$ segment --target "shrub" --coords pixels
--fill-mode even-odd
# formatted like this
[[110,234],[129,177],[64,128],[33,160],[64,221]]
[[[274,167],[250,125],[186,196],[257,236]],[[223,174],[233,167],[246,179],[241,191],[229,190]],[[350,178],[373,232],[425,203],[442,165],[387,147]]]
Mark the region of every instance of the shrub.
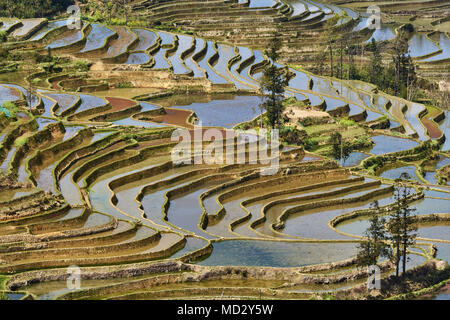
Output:
[[305,149],[309,151],[318,146],[319,142],[315,139],[313,138],[309,138],[304,141],[304,145]]
[[356,125],[356,122],[352,120],[348,119],[343,119],[339,121],[339,124],[347,127]]
[[87,62],[83,60],[76,60],[73,64],[74,68],[79,71],[84,72],[88,71],[90,67],[90,64]]
[[6,42],[7,40],[7,33],[4,31],[0,31],[0,42]]
[[306,135],[306,133],[293,127],[285,126],[281,128],[280,133],[280,137],[281,139],[289,144],[295,144],[297,145],[301,143],[304,139]]
[[117,86],[114,87],[119,88],[132,88],[135,86],[130,82],[121,82],[115,85]]
[[22,146],[25,145],[26,141],[27,143],[27,137],[21,137],[19,138],[15,141],[15,145],[17,148]]
[[6,109],[10,114],[12,117],[19,111],[18,107],[12,102],[7,101],[7,102],[4,103],[2,107]]

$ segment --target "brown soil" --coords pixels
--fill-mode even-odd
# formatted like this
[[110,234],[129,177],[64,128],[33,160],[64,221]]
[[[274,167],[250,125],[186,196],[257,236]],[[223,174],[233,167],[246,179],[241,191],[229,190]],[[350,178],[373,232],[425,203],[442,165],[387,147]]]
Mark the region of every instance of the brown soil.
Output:
[[132,107],[136,105],[137,104],[133,101],[127,99],[108,97],[106,97],[106,99],[110,104],[112,108],[111,107],[110,112],[115,112],[125,110]]
[[426,128],[428,132],[428,133],[432,139],[436,139],[440,137],[441,137],[442,133],[436,123],[431,120],[427,118],[425,118],[421,119],[422,122]]
[[165,124],[180,126],[188,128],[193,128],[193,126],[189,124],[187,124],[187,121],[190,115],[191,115],[191,111],[179,110],[166,108],[166,114],[153,118],[152,121],[155,122]]
[[139,146],[136,147],[135,150],[140,150],[153,146],[161,145],[170,143],[172,142],[170,138],[165,138],[167,139],[160,139],[148,141],[141,142],[140,141]]
[[52,88],[55,90],[60,90],[60,88],[57,83],[59,82],[57,81],[53,81],[51,84]]
[[125,47],[129,45],[133,40],[134,38],[132,33],[127,31],[128,30],[123,27],[113,27],[113,30],[118,34],[118,38],[112,41],[111,41],[109,50],[106,56],[104,57],[108,57],[108,58],[116,56],[121,53],[125,51]]

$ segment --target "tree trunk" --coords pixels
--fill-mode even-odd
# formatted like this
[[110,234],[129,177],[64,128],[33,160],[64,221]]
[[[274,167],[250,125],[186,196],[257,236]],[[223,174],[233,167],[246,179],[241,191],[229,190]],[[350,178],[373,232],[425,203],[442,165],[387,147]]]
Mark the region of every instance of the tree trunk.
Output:
[[341,39],[340,50],[340,79],[343,79],[343,43]]
[[334,72],[333,68],[334,70],[333,61],[333,53],[331,40],[329,45],[330,51],[330,63],[331,73],[331,77],[333,77]]
[[396,246],[396,277],[399,277],[400,261],[400,242],[397,241]]

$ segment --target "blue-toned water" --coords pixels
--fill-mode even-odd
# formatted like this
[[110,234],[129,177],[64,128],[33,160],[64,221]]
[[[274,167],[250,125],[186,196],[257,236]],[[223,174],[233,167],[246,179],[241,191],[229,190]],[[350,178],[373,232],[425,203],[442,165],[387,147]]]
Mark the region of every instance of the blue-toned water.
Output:
[[214,249],[211,255],[203,261],[199,262],[200,265],[211,266],[245,266],[290,267],[297,267],[332,262],[346,259],[351,257],[356,254],[356,245],[352,243],[343,243],[339,244],[335,243],[296,243],[255,241],[236,240],[238,241],[226,241],[213,244]]

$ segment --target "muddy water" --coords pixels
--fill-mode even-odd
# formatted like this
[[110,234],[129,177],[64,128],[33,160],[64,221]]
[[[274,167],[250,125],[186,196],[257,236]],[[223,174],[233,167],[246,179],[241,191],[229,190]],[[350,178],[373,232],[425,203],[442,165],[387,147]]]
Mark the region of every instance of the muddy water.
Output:
[[167,50],[166,48],[160,48],[160,49],[154,56],[155,63],[153,67],[155,69],[169,69],[171,66],[165,57],[165,54]]
[[306,12],[308,9],[306,5],[303,1],[297,0],[287,0],[286,3],[288,3],[293,9],[292,17],[295,17],[300,15]]
[[400,151],[408,150],[418,146],[418,143],[412,140],[405,139],[397,137],[390,136],[384,135],[379,135],[372,137],[372,140],[376,145],[369,151],[371,154],[380,155]]
[[405,129],[405,134],[409,136],[415,133],[415,132],[410,123],[405,119],[405,115],[403,113],[404,103],[396,99],[391,99],[392,106],[389,110],[389,112],[396,120],[402,124]]
[[30,95],[29,91],[20,86],[12,84],[8,84],[9,87],[19,90],[23,95],[24,99],[26,100],[29,105],[29,107],[34,108],[38,105],[39,101],[38,97],[36,95],[32,94]]
[[67,126],[65,127],[66,131],[63,140],[64,141],[68,140],[74,137],[80,130],[85,129],[85,127],[83,126]]
[[199,196],[210,188],[229,181],[228,179],[218,180],[213,183],[210,183],[199,188],[195,189],[188,193],[171,199],[169,208],[167,214],[168,221],[178,227],[204,237],[210,238],[212,237],[199,230],[198,225],[202,211],[199,202]]
[[0,85],[0,105],[2,105],[6,102],[11,101],[16,101],[20,99],[20,96],[16,90],[3,86]]
[[337,108],[345,106],[346,103],[344,101],[323,96],[324,101],[325,100],[327,108],[326,107],[326,111],[331,111],[337,109]]
[[450,112],[446,110],[444,111],[445,115],[445,119],[440,123],[440,127],[441,129],[444,133],[447,139],[446,140],[441,149],[444,151],[446,151],[450,149],[450,138],[447,137],[450,137]]
[[401,174],[406,173],[410,175],[410,180],[413,180],[420,181],[416,174],[416,166],[412,165],[407,166],[403,166],[400,164],[397,165],[387,166],[383,168],[383,169],[378,175],[381,177],[394,180],[399,178]]
[[[165,187],[159,188],[144,196],[141,202],[144,211],[147,219],[157,224],[166,223],[163,219],[162,211],[163,205],[165,201],[165,196],[167,192],[176,188],[182,187],[190,183],[195,180],[200,179],[204,175],[196,175],[189,178],[183,179],[175,183],[172,183]],[[177,171],[177,174],[167,176],[164,180],[169,180],[177,176],[184,171],[189,171],[185,169],[181,171],[178,169],[174,170],[169,171]],[[130,212],[139,215],[140,215],[140,211],[134,211]],[[142,181],[144,182],[140,185],[143,187],[146,181]],[[128,198],[127,201],[131,201]]]
[[80,112],[95,108],[108,104],[109,103],[105,100],[92,95],[80,94],[79,93],[80,100],[81,98],[81,103],[79,107],[77,108],[76,113]]
[[111,28],[118,34],[118,38],[112,41],[111,42],[107,52],[104,57],[114,57],[125,52],[126,51],[128,46],[132,43],[133,40],[137,38],[137,35],[132,32],[126,28],[124,27],[116,27],[118,26]]
[[361,152],[354,152],[350,154],[348,159],[345,161],[344,165],[345,167],[349,167],[358,166],[362,161],[363,160],[369,157],[370,156],[366,154]]
[[46,45],[46,49],[48,48],[55,49],[70,45],[82,39],[82,35],[81,31],[75,30],[64,34],[62,38],[55,40],[47,46]]
[[139,51],[145,51],[149,49],[154,43],[157,37],[155,33],[149,30],[141,29],[132,29],[132,30],[139,38],[139,42],[137,46],[133,49],[134,52]]
[[[341,239],[347,239],[347,237],[339,235],[333,230],[328,227],[328,221],[341,214],[368,207],[373,200],[370,200],[357,203],[339,206],[334,206],[303,211],[290,216],[285,225],[285,228],[280,232],[284,235],[318,239],[330,239],[334,240]],[[319,200],[307,200],[288,205],[282,205],[272,208],[267,221],[259,231],[269,235],[281,236],[271,230],[271,224],[276,222],[279,215],[285,210],[296,206],[302,204],[314,202]],[[331,196],[323,199],[328,200],[343,198],[351,198],[360,196],[375,190],[377,188],[366,188],[362,191],[336,196]],[[380,196],[376,198],[382,201],[388,201],[389,195],[384,196]]]
[[111,191],[109,190],[107,186],[109,182],[122,176],[124,176],[132,173],[150,168],[167,161],[169,157],[155,157],[146,160],[138,164],[121,169],[108,174],[102,177],[91,186],[91,191],[89,195],[93,208],[101,212],[107,213],[114,216],[118,218],[127,219],[127,217],[120,212],[118,212],[116,208],[110,204],[109,200],[112,195]]
[[184,248],[173,255],[169,258],[175,259],[181,257],[185,255],[193,252],[205,247],[208,243],[208,242],[203,239],[195,237],[189,237],[186,237],[187,242]]
[[389,117],[390,123],[390,128],[398,127],[400,124],[396,121],[394,119],[392,115],[387,111],[386,106],[389,100],[386,98],[380,95],[375,94],[374,96],[373,94],[373,101],[372,105],[375,111],[376,111],[388,117]]
[[406,119],[417,133],[419,136],[419,140],[424,141],[428,140],[430,138],[426,135],[426,131],[419,119],[418,116],[424,109],[425,111],[425,106],[420,104],[415,103],[411,103],[408,107],[408,109],[405,114],[404,113]]
[[[359,105],[353,104],[349,104],[350,111],[349,112],[349,116],[355,116],[360,114],[364,112],[364,109]],[[369,121],[368,119],[367,121]]]
[[426,36],[426,34],[415,33],[411,38],[408,43],[411,57],[415,58],[421,56],[430,54],[435,52],[439,50],[439,48],[433,41],[429,40]]
[[13,190],[1,191],[0,194],[0,203],[3,202],[9,201],[15,199],[32,194],[38,192],[38,190],[36,189],[15,189]]
[[[256,188],[252,191],[245,193],[245,196],[242,195],[236,196],[224,202],[224,206],[226,210],[226,214],[222,220],[216,225],[208,226],[208,231],[214,234],[225,237],[235,236],[229,232],[229,223],[247,214],[240,206],[240,203],[245,200],[251,199],[253,197],[261,195],[261,192],[267,193],[279,191],[281,187],[277,185],[272,187],[267,187],[262,191]],[[310,200],[306,200],[304,201],[298,201],[288,204],[278,205],[272,208],[269,211],[267,215],[267,223],[273,223],[280,214],[283,209],[290,208],[302,203],[313,202]],[[264,204],[276,199],[290,199],[302,196],[312,195],[324,192],[329,188],[324,188],[319,191],[315,190],[302,192],[295,192],[291,194],[272,198],[268,200],[263,201]],[[296,182],[283,185],[282,188],[287,190],[298,187],[300,183]],[[255,219],[261,217],[261,209],[255,211],[253,207],[251,213],[255,213]],[[341,189],[338,187],[331,187],[330,190],[337,189]],[[270,185],[270,180],[268,180],[268,185]]]
[[312,76],[310,76],[313,82],[313,86],[312,90],[321,93],[327,94],[333,96],[338,96],[336,89],[332,86],[330,81],[323,78]]
[[222,44],[218,44],[218,48],[219,58],[215,64],[213,66],[214,70],[223,77],[228,79],[228,80],[236,85],[239,85],[237,80],[234,79],[229,73],[228,64],[229,60],[235,56],[236,56],[236,54],[233,46],[226,45]]
[[445,33],[440,33],[439,40],[439,45],[443,52],[432,57],[421,60],[423,62],[432,62],[441,60],[448,59],[450,58],[450,38],[445,35]]
[[435,176],[437,170],[441,169],[441,168],[450,164],[450,158],[442,156],[440,156],[439,160],[435,161],[437,162],[432,162],[432,171],[428,172],[425,173],[425,178],[429,183],[433,184],[437,184],[438,182]]
[[57,191],[53,177],[53,171],[56,165],[57,164],[53,164],[41,170],[36,180],[37,184],[37,188],[38,187],[46,191],[52,192],[53,194],[57,193]]
[[5,31],[15,24],[19,22],[19,20],[13,19],[2,19],[1,21],[2,23],[0,27],[1,32],[2,31]]
[[[418,215],[428,214],[443,213],[447,213],[450,202],[449,200],[426,198],[411,205],[411,207],[416,209],[415,213]],[[348,233],[353,235],[357,235],[361,236],[368,227],[369,226],[369,222],[367,218],[358,218],[338,225],[337,229],[343,232]],[[448,231],[448,227],[437,227],[436,229],[432,228],[428,228],[425,232],[429,238],[440,239],[447,237]]]
[[30,38],[30,41],[33,41],[40,40],[50,31],[68,24],[68,20],[59,20],[57,21],[52,21],[48,22],[48,24],[42,28],[34,35]]
[[[162,174],[157,175],[131,183],[122,186],[114,190],[118,200],[117,207],[131,216],[141,219],[142,211],[139,210],[139,204],[136,200],[136,198],[141,189],[148,185],[161,181],[167,180],[192,170],[192,167],[185,166],[180,168],[172,169]],[[157,190],[157,192],[146,195],[143,199],[152,197],[152,208],[156,203],[160,203],[160,206],[155,208],[159,215],[159,219],[153,222],[160,223],[163,199],[163,194],[171,188],[179,184],[175,184],[170,187]],[[150,211],[148,207],[144,206],[147,215],[149,215]],[[159,199],[155,199],[155,193],[161,194],[160,195]]]
[[139,52],[135,53],[132,53],[130,54],[128,60],[124,63],[126,64],[137,65],[142,64],[146,64],[150,62],[150,56],[145,53]]
[[57,101],[59,108],[55,111],[56,114],[60,114],[64,111],[68,109],[72,106],[74,105],[78,98],[76,95],[68,94],[45,94],[49,97]]
[[274,6],[277,2],[276,0],[250,0],[249,8],[265,8]]
[[426,197],[432,197],[439,198],[450,199],[450,193],[448,192],[443,192],[435,190],[425,190],[424,192]]
[[56,120],[44,118],[36,118],[36,122],[38,123],[38,131],[40,131],[44,129],[47,125],[52,123],[56,123]]
[[[286,235],[290,235],[300,237],[322,239],[348,239],[348,238],[337,233],[328,227],[328,221],[335,217],[345,213],[351,212],[356,210],[369,208],[371,204],[374,200],[378,200],[381,206],[392,203],[392,199],[390,195],[377,196],[367,201],[340,206],[336,206],[305,211],[291,216],[286,223],[285,228],[282,233]],[[270,229],[266,230],[262,229],[266,232],[270,231]],[[265,223],[266,228],[269,226]]]
[[446,285],[433,299],[434,300],[450,300],[450,285]]
[[169,98],[165,100],[158,100],[158,103],[179,109],[194,111],[202,123],[203,126],[214,126],[228,128],[232,128],[239,123],[251,120],[259,115],[259,109],[258,107],[261,102],[261,98],[258,96],[234,96],[230,99],[226,96],[210,96],[211,101],[206,102],[199,102],[206,99],[204,96],[199,96],[191,95],[185,97],[184,105],[181,97],[173,104],[170,103],[171,99]]
[[262,52],[258,50],[253,50],[253,51],[255,58],[254,62],[241,71],[240,75],[246,82],[251,83],[259,87],[259,82],[258,82],[253,78],[251,77],[250,72],[252,66],[256,64],[260,63],[265,60],[264,56]]
[[450,243],[434,243],[437,249],[437,253],[436,258],[441,259],[450,263]]
[[322,102],[322,100],[320,96],[314,94],[308,93],[303,93],[308,97],[311,106],[317,106],[321,104]]
[[175,74],[188,74],[190,71],[184,64],[181,58],[181,54],[191,47],[193,42],[194,41],[192,37],[187,36],[183,35],[178,35],[178,48],[176,52],[168,58],[172,65]]
[[250,90],[254,88],[253,83],[253,82],[247,80],[243,77],[241,75],[237,70],[243,62],[250,58],[254,56],[253,52],[251,49],[244,47],[238,47],[239,55],[241,56],[241,60],[234,64],[231,68],[231,72],[235,77],[236,78],[240,80],[239,82],[234,81],[236,88],[243,90]]
[[[49,281],[35,284],[22,288],[37,296],[39,300],[50,300],[56,297],[65,293],[70,292],[70,289],[67,288],[67,281]],[[149,277],[147,274],[143,276],[126,278],[114,278],[103,280],[81,280],[81,289],[93,288],[94,287],[105,286],[117,283],[128,281],[137,280]]]
[[198,62],[199,67],[203,69],[206,73],[209,80],[214,84],[225,84],[229,83],[226,78],[225,78],[221,76],[211,68],[208,62],[211,57],[215,54],[214,46],[212,41],[207,41],[207,52],[204,58]]
[[111,122],[115,125],[120,126],[132,126],[146,128],[157,128],[164,127],[164,125],[159,124],[151,122],[136,120],[133,119],[129,117],[118,120]]
[[9,163],[13,156],[16,150],[16,149],[14,146],[9,152],[3,163],[1,164],[0,169],[4,172],[2,173],[6,173],[8,169]]
[[[314,189],[310,191],[296,192],[290,193],[282,196],[278,196],[272,197],[263,201],[259,201],[251,204],[246,207],[251,212],[252,216],[251,220],[247,223],[239,226],[235,229],[235,232],[241,234],[249,236],[255,236],[255,233],[247,227],[254,221],[262,216],[262,208],[270,202],[277,200],[283,199],[287,199],[302,196],[317,194],[325,192],[329,192],[334,190],[338,190],[353,185],[361,183],[359,182],[355,182],[351,183],[348,183],[336,186],[333,186],[324,188]],[[266,215],[267,219],[266,224],[275,222],[280,210],[284,206],[276,206],[272,208],[274,210],[269,210]]]
[[204,40],[200,38],[195,38],[196,44],[196,49],[193,53],[186,57],[185,61],[184,61],[186,66],[194,72],[193,78],[200,78],[204,77],[204,72],[200,69],[198,65],[193,59],[194,56],[203,48],[204,44]]
[[92,51],[101,48],[105,43],[107,38],[110,37],[116,33],[107,27],[101,24],[96,23],[92,23],[94,24],[91,24],[92,28],[91,32],[88,34],[85,47],[80,51],[82,53]]
[[356,254],[355,244],[351,243],[340,244],[332,243],[298,243],[259,241],[233,240],[228,241],[213,243],[214,249],[211,255],[203,261],[199,262],[200,265],[211,266],[242,266],[295,267],[332,262],[346,259]]
[[450,241],[450,223],[446,223],[446,225],[437,225],[431,226],[423,225],[419,227],[418,233],[417,233],[419,237],[431,239],[437,239]]
[[42,116],[47,117],[52,117],[52,113],[51,111],[55,104],[56,103],[51,100],[43,97],[42,99],[44,104],[44,108],[45,110]]
[[395,34],[391,28],[389,27],[383,27],[379,29],[376,29],[374,33],[372,35],[367,41],[367,43],[371,42],[373,38],[376,41],[387,41],[391,40],[395,38]]

